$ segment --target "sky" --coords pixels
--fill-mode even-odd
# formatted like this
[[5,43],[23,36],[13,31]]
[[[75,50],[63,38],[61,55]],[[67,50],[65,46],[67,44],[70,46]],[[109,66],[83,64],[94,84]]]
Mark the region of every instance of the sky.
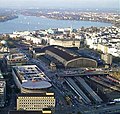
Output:
[[97,9],[102,8],[100,9],[104,8],[108,8],[106,9],[113,8],[120,9],[120,0],[0,0],[0,8],[27,8],[25,9],[30,8],[99,8]]

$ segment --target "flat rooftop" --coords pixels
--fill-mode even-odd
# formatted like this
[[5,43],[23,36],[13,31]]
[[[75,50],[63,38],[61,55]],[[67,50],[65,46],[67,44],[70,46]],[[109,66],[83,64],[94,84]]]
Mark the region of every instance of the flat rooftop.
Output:
[[18,97],[46,97],[44,96],[49,97],[54,97],[55,96],[54,93],[48,92],[46,93],[24,93],[26,94],[22,93],[18,94],[17,98]]
[[22,85],[20,85],[24,88],[29,89],[41,89],[48,88],[52,86],[48,81],[46,78],[46,75],[35,65],[24,65],[22,66],[14,66],[13,69],[16,74]]

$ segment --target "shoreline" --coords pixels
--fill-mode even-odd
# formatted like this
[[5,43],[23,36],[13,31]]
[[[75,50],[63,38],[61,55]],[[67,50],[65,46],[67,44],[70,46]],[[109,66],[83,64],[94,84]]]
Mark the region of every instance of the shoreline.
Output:
[[[85,24],[82,25],[83,22],[84,24],[84,20],[82,23],[82,20],[80,24],[79,22],[81,21],[76,20],[78,21],[74,20],[68,20],[67,22],[67,20],[55,21],[55,19],[42,17],[38,16],[40,17],[36,16],[24,15],[19,14],[21,15],[18,15],[18,19],[15,19],[15,22],[14,24],[14,21],[12,21],[9,23],[10,27],[11,27],[7,32],[7,29],[4,29],[2,27],[3,25],[4,27],[5,28],[8,26],[8,23],[5,22],[5,25],[3,24],[2,23],[0,34],[8,33],[12,33],[14,31],[24,31],[31,30],[29,31],[44,29],[55,28],[59,28],[59,27],[59,23],[61,28],[70,27],[71,26],[76,29],[83,27],[83,26],[87,28],[88,27],[100,27],[109,26],[113,26],[110,24],[106,23],[102,22],[104,23],[99,22],[85,21]],[[43,26],[42,26],[41,22],[44,22],[49,23],[47,22],[51,23],[50,22],[54,24],[51,24],[51,27],[48,26],[50,25],[46,24]],[[16,24],[18,24],[18,25],[20,24],[20,27],[19,29]],[[58,26],[55,26],[55,23],[58,24]],[[22,19],[23,23],[21,23],[20,22]],[[29,26],[28,23],[28,22],[30,22]],[[61,27],[61,23],[62,23],[62,27]],[[15,24],[15,28],[13,25]],[[22,27],[25,26],[25,28]],[[29,18],[26,17],[28,16]],[[76,21],[75,23],[73,22]],[[57,18],[56,20],[58,20]],[[61,22],[63,21],[63,23]],[[44,19],[46,20],[43,20]],[[41,24],[38,24],[39,23]],[[87,23],[89,24],[86,24]]]
[[18,16],[16,15],[8,15],[6,16],[0,16],[0,22],[6,22],[10,20],[12,20],[18,18]]
[[80,20],[74,19],[65,19],[55,18],[49,17],[42,15],[43,16],[39,15],[41,16],[35,15],[30,15],[22,14],[20,15],[27,16],[31,16],[41,18],[45,19],[43,18],[49,19],[58,20],[62,20],[66,21],[64,20],[69,21],[80,21],[93,22],[105,23],[110,24],[113,26],[114,24],[112,22],[102,21],[97,21],[89,20],[85,19],[87,20],[83,19],[78,19]]
[[60,20],[64,20],[79,21],[83,21],[98,22],[112,24],[114,26],[119,27],[120,23],[119,25],[119,15],[114,13],[107,13],[91,12],[62,12],[60,11],[56,12],[58,11],[54,12],[56,11],[47,12],[43,12],[41,11],[40,13],[35,11],[36,12],[32,12],[28,10],[29,11],[22,12],[21,14],[25,16],[31,16],[42,17],[51,19]]

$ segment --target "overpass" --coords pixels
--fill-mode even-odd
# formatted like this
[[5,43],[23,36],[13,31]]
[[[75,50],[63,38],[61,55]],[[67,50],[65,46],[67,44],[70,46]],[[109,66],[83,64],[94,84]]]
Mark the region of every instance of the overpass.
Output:
[[106,76],[110,74],[108,73],[106,73],[102,71],[97,72],[99,71],[95,72],[97,71],[92,71],[94,72],[90,72],[80,73],[71,73],[65,74],[67,73],[61,72],[57,73],[58,76],[63,77],[74,77],[87,76]]

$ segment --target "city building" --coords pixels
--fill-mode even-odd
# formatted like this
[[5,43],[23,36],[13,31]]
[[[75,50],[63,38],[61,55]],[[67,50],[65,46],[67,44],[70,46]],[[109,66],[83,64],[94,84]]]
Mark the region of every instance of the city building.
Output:
[[24,38],[27,42],[31,42],[35,44],[41,44],[42,40],[42,38],[34,36],[28,35],[26,36],[24,36]]
[[50,65],[50,69],[53,71],[57,70],[56,69],[56,64],[53,62],[51,62]]
[[75,39],[71,38],[70,39],[66,38],[61,38],[63,39],[57,38],[51,38],[49,41],[49,45],[56,45],[66,47],[78,47],[79,49],[80,45],[80,40],[79,39]]
[[8,68],[12,66],[21,65],[22,65],[26,64],[28,60],[27,56],[23,53],[22,53],[16,48],[12,48],[9,53],[8,55],[7,53],[6,59],[5,57],[8,67]]
[[9,114],[52,114],[52,111],[49,109],[44,109],[41,111],[32,111],[20,110],[12,110],[7,113]]
[[56,45],[66,47],[78,47],[79,49],[80,45],[80,41],[79,37],[80,38],[79,36],[75,34],[73,36],[73,30],[70,26],[70,28],[61,28],[51,29],[51,28],[47,30],[44,30],[47,32],[43,32],[43,30],[35,32],[34,32],[31,34],[23,36],[24,40],[28,42],[33,42],[31,43],[36,44],[39,45],[37,44],[48,45]]
[[[56,67],[56,64],[57,66],[56,61],[57,61],[58,64],[58,62],[64,65],[64,67],[68,68],[72,67],[76,68],[74,67],[97,67],[97,61],[96,61],[93,59],[88,58],[77,55],[76,54],[71,52],[69,49],[70,48],[66,48],[61,46],[51,45],[53,46],[47,46],[40,48],[32,48],[32,50],[30,50],[34,57],[45,56],[43,55],[48,55],[52,58],[51,62],[53,63],[54,61],[54,64],[50,64],[50,68],[54,68],[55,71]],[[52,59],[55,58],[56,60],[55,62],[55,60]],[[50,59],[49,57],[48,59]]]
[[[114,26],[110,26],[112,27],[103,27],[97,28],[98,30],[97,32],[93,31],[93,28],[87,28],[88,30],[84,33],[85,37],[86,43],[89,47],[90,48],[92,49],[101,51],[103,53],[108,53],[116,57],[119,57],[120,55],[120,37],[119,39],[120,35],[120,29]],[[91,32],[92,31],[94,32]]]
[[112,63],[112,55],[110,54],[102,54],[101,58],[104,60],[106,64],[111,65]]
[[17,32],[13,32],[13,34],[9,34],[10,38],[13,38],[22,37],[26,35],[29,35],[30,33],[30,31],[19,31],[21,32],[15,31]]
[[97,67],[97,61],[94,60],[89,58],[82,57],[70,52],[67,50],[64,49],[66,48],[60,47],[54,46],[56,47],[47,48],[47,50],[45,52],[46,54],[52,57],[53,57],[62,63],[65,67],[66,68],[72,68],[87,67]]
[[6,99],[6,81],[5,80],[1,80],[0,78],[0,107],[4,107]]
[[106,45],[102,44],[98,44],[97,50],[98,50],[106,54],[107,52],[108,54],[108,48],[110,48]]
[[7,65],[10,66],[23,65],[27,63],[28,59],[25,54],[21,53],[12,53],[8,54],[8,55],[6,59],[7,61]]
[[0,107],[4,107],[6,99],[6,83],[5,79],[4,79],[2,74],[0,70]]
[[47,90],[52,86],[50,82],[49,82],[50,80],[36,65],[24,65],[22,66],[13,66],[12,70],[12,74],[15,82],[18,87],[21,91],[23,93],[42,93],[47,91],[45,90]]
[[54,93],[47,92],[45,93],[35,93],[23,94],[19,94],[17,97],[17,110],[24,110],[33,111],[37,111],[41,110],[45,108],[49,108],[53,110],[55,107],[55,98]]
[[1,41],[0,42],[1,46],[0,47],[0,52],[7,53],[9,52],[9,47],[8,49],[7,41],[3,40]]
[[29,49],[29,52],[33,58],[37,58],[39,56],[45,55],[45,52],[44,47],[36,47],[36,48],[31,46]]

